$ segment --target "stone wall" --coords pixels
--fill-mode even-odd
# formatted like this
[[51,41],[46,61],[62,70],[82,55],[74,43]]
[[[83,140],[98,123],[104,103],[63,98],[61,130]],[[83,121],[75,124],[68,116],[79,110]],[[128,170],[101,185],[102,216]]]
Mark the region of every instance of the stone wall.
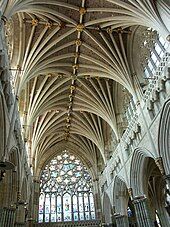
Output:
[[[133,201],[137,196],[144,195],[147,185],[143,186],[145,179],[139,177],[144,176],[142,172],[146,171],[146,175],[148,174],[146,168],[143,163],[150,159],[154,160],[161,173],[165,176],[163,162],[168,162],[159,154],[159,146],[158,142],[161,138],[159,140],[159,131],[161,112],[164,105],[170,97],[170,54],[166,53],[160,66],[158,69],[156,80],[151,81],[147,91],[145,93],[144,97],[136,103],[135,110],[133,114],[132,119],[128,126],[111,158],[108,162],[106,167],[99,178],[99,182],[102,196],[105,192],[109,196],[111,204],[113,208],[113,212],[116,216],[115,200],[118,199],[120,208],[120,215],[127,215],[127,210],[122,207],[121,210],[121,199],[124,199],[124,207],[127,207],[127,202],[125,198],[131,197]],[[118,187],[115,185],[121,185],[121,182],[124,182],[125,186],[123,190],[123,186]],[[129,191],[129,195],[124,195],[125,190]],[[117,193],[117,199],[113,196]],[[138,177],[141,181],[136,181]],[[102,213],[105,213],[104,208]]]

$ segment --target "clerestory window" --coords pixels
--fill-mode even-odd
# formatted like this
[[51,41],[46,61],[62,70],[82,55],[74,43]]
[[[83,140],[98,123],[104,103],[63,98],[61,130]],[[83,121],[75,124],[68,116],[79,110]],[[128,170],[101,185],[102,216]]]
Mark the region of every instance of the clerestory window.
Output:
[[92,181],[87,169],[81,162],[77,157],[65,150],[59,155],[54,158],[47,164],[42,172],[40,182],[39,212],[39,222],[46,222],[79,221],[95,219],[95,211],[93,194],[92,189]]
[[158,67],[162,58],[163,58],[164,54],[165,53],[167,48],[168,48],[168,42],[163,39],[159,34],[153,49],[151,51],[150,58],[148,60],[146,65],[144,69],[145,78],[150,78],[150,77],[152,78],[155,74]]

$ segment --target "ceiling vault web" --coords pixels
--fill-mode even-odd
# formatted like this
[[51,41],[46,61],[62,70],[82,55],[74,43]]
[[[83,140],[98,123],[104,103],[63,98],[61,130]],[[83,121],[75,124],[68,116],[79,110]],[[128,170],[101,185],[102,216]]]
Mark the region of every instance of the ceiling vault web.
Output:
[[[128,103],[132,96],[137,103],[139,92],[133,77],[137,74],[136,60],[134,56],[135,37],[137,29],[147,27],[157,30],[163,38],[169,37],[168,27],[164,23],[157,9],[157,4],[150,0],[92,0],[47,0],[21,0],[12,0],[0,2],[6,30],[10,33],[9,37],[11,45],[9,46],[11,69],[18,69],[13,71],[15,86],[15,92],[19,99],[19,107],[23,128],[23,136],[27,144],[30,161],[34,168],[38,168],[38,163],[46,159],[49,153],[53,154],[53,147],[60,150],[62,146],[73,147],[86,155],[93,165],[98,165],[93,161],[97,158],[106,164],[109,137],[115,145],[119,141],[126,126],[126,122],[124,118],[125,102]],[[167,4],[165,9],[170,10]]]

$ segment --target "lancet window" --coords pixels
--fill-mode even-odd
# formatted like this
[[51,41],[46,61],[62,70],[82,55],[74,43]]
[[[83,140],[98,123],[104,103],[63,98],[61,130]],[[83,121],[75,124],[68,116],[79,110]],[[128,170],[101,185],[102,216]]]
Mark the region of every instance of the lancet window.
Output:
[[95,211],[93,194],[92,189],[92,183],[91,178],[86,167],[83,165],[79,159],[67,151],[66,150],[62,152],[62,154],[57,156],[50,161],[45,167],[41,175],[40,186],[39,209],[39,222],[53,222],[90,220],[95,219]]

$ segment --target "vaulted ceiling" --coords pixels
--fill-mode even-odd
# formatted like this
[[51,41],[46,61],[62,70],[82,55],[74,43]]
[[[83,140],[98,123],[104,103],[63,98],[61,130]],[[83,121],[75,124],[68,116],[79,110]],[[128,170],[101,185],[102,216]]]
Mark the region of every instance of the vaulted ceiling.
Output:
[[105,163],[107,158],[106,145],[109,139],[119,140],[121,135],[119,129],[118,122],[124,121],[119,115],[123,113],[123,98],[132,96],[137,97],[137,93],[133,76],[135,69],[133,53],[135,30],[139,25],[158,29],[163,36],[167,36],[168,32],[156,9],[156,1],[148,0],[59,0],[14,0],[0,2],[5,23],[10,43],[9,49],[11,65],[13,72],[16,94],[19,98],[20,113],[23,120],[23,134],[27,144],[30,156],[30,161],[35,169],[42,165],[44,161],[56,152],[68,147],[85,157],[92,166],[98,166],[97,160],[101,160]]

